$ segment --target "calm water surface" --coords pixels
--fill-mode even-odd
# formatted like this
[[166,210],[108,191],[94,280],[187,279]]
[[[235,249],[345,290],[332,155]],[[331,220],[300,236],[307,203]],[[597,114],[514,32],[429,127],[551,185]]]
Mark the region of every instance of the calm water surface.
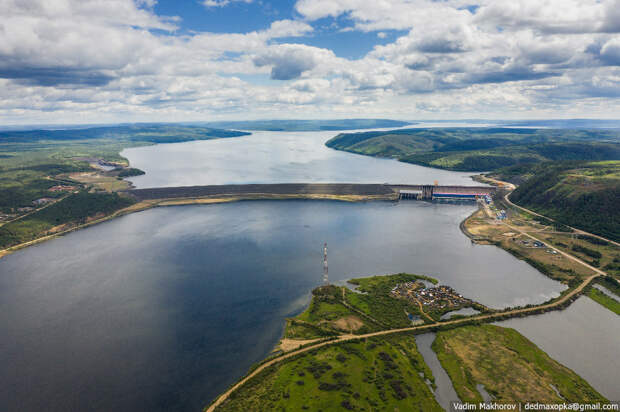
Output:
[[461,402],[448,375],[442,366],[431,346],[435,339],[436,335],[434,332],[415,336],[417,346],[420,353],[423,357],[425,362],[431,370],[435,379],[436,388],[434,394],[437,401],[446,411],[449,411],[453,402]]
[[525,318],[515,318],[496,323],[500,326],[514,328],[537,345],[550,356],[583,377],[592,386],[603,395],[612,401],[620,400],[620,359],[618,355],[620,351],[620,317],[606,308],[595,302],[586,296],[582,296],[567,308],[561,311],[555,311]]
[[414,201],[397,204],[379,202],[355,204],[323,201],[258,201],[219,205],[160,208],[133,214],[16,252],[0,260],[0,402],[0,410],[116,410],[198,410],[270,351],[282,332],[283,318],[298,312],[308,301],[310,290],[322,281],[322,242],[329,242],[330,278],[335,281],[361,276],[405,271],[433,275],[468,296],[492,307],[540,302],[558,294],[563,286],[539,274],[533,268],[492,246],[475,246],[459,231],[458,222],[472,211],[473,206],[432,204]]
[[[564,286],[545,277],[497,247],[474,245],[459,231],[458,223],[473,210],[473,206],[432,204],[420,202],[350,204],[318,201],[258,201],[220,205],[161,208],[133,214],[16,252],[0,261],[0,410],[186,411],[200,409],[272,349],[282,332],[283,318],[299,312],[308,303],[310,290],[322,281],[322,242],[330,242],[330,279],[335,282],[359,276],[406,271],[434,276],[471,298],[494,308],[541,302],[558,295]],[[147,171],[146,175],[132,178],[137,187],[240,183],[305,182],[429,183],[475,185],[467,173],[455,173],[335,151],[323,146],[336,132],[304,133],[254,132],[253,136],[128,149],[123,152],[133,166]],[[599,362],[607,377],[617,374],[614,362]],[[598,345],[618,345],[607,333],[597,335]]]
[[474,173],[453,172],[407,164],[388,159],[379,159],[330,149],[323,144],[339,132],[266,132],[258,131],[243,137],[158,145],[126,149],[121,154],[127,158],[132,166],[147,171],[146,175],[130,178],[137,188],[169,186],[183,186],[217,184],[270,183],[309,183],[313,182],[334,183],[403,183],[432,184],[437,181],[441,184],[480,185],[468,177]]

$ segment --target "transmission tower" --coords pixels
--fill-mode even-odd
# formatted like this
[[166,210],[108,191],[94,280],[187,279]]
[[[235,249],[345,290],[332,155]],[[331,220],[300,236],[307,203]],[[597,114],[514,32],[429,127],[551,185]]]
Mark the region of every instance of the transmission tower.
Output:
[[324,260],[323,264],[324,268],[323,273],[323,281],[324,285],[328,285],[329,284],[328,275],[328,271],[327,248],[327,243],[324,243]]

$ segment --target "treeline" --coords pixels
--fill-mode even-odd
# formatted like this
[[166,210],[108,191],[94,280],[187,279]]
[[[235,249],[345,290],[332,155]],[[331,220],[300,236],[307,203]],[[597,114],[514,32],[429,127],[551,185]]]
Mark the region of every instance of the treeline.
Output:
[[98,215],[107,215],[135,203],[132,199],[113,193],[96,193],[80,192],[71,195],[59,202],[51,205],[19,220],[0,226],[0,248],[5,248],[35,239],[44,235],[53,227],[69,223],[74,224],[81,224],[86,222],[88,218]]
[[110,139],[140,142],[161,143],[182,142],[192,140],[233,137],[248,135],[251,133],[213,128],[208,127],[158,124],[143,124],[142,125],[110,126],[78,129],[50,130],[10,131],[0,132],[0,143],[23,143],[56,140],[65,141],[99,139]]
[[146,173],[140,169],[134,168],[124,168],[126,169],[122,169],[118,174],[118,177],[127,177],[143,175]]
[[329,140],[325,145],[335,149],[375,156],[397,158],[402,161],[426,166],[459,171],[490,171],[509,166],[524,165],[545,161],[584,160],[607,160],[620,159],[620,132],[611,130],[531,129],[485,128],[431,128],[429,129],[408,129],[354,133],[343,133]]
[[[596,171],[598,167],[605,168],[610,174],[618,173],[620,162],[599,164],[577,164],[573,163],[549,165],[539,168],[511,194],[511,201],[557,220],[562,223],[588,231],[616,241],[620,240],[620,209],[617,204],[620,197],[620,184],[617,178],[596,178]],[[594,179],[588,176],[595,175]]]

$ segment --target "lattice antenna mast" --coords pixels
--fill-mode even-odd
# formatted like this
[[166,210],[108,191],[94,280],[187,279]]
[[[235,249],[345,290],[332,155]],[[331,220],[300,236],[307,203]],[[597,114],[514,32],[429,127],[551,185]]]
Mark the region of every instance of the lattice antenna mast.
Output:
[[324,260],[323,264],[324,268],[323,273],[323,281],[324,285],[328,285],[329,284],[328,275],[328,266],[327,251],[328,251],[327,247],[327,243],[324,243]]

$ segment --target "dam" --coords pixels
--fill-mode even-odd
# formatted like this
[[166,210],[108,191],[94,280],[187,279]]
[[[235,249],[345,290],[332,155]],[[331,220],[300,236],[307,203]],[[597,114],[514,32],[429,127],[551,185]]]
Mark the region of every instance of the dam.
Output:
[[331,196],[352,197],[370,200],[389,200],[410,199],[431,200],[435,198],[474,198],[495,192],[495,187],[489,186],[455,186],[390,184],[305,183],[287,183],[283,184],[255,184],[191,186],[130,189],[125,192],[139,201],[158,200],[223,198],[233,197],[240,199],[303,197],[324,197]]

